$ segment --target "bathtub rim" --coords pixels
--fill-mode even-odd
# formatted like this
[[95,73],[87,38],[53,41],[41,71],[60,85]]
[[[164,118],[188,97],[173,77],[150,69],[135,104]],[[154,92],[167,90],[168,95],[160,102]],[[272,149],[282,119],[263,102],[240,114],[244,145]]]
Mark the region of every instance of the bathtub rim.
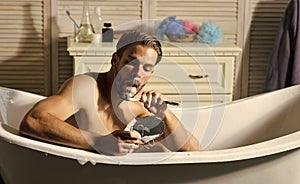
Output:
[[[210,163],[227,162],[243,160],[256,158],[280,153],[300,148],[300,131],[299,131],[266,141],[254,144],[233,148],[218,150],[205,150],[197,152],[175,152],[167,153],[163,152],[147,153],[134,153],[123,156],[108,156],[84,150],[57,145],[32,139],[18,135],[8,131],[9,126],[1,122],[0,131],[0,136],[2,140],[12,144],[30,149],[44,153],[45,155],[49,154],[76,160],[82,164],[89,162],[94,165],[98,163],[101,164],[124,165],[147,165],[181,164],[204,163]],[[152,158],[158,158],[157,162],[147,162],[147,158]],[[163,157],[164,159],[158,159]]]

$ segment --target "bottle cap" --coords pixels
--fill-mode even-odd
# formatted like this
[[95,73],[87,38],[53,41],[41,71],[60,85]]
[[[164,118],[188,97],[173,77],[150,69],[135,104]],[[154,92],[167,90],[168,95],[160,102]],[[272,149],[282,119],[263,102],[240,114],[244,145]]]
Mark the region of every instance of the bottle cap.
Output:
[[107,22],[103,24],[105,28],[106,27],[111,27],[113,25],[111,23],[107,23]]

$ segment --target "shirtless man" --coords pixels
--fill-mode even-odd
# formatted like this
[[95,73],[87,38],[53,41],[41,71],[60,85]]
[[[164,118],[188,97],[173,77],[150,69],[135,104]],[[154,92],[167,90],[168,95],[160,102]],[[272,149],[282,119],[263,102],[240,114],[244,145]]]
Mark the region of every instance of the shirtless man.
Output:
[[[140,146],[145,144],[141,139],[140,134],[135,131],[125,131],[124,129],[129,122],[136,117],[142,117],[153,115],[161,118],[165,123],[164,134],[155,142],[159,143],[169,150],[174,151],[196,151],[200,149],[199,142],[187,131],[176,117],[170,110],[165,102],[164,96],[158,92],[154,91],[144,91],[143,88],[149,80],[156,64],[160,62],[162,55],[161,45],[159,41],[148,35],[136,32],[131,32],[123,35],[120,39],[117,45],[117,51],[112,55],[111,64],[111,68],[108,72],[93,74],[83,74],[72,77],[66,81],[56,95],[51,96],[37,103],[27,114],[24,118],[20,126],[20,133],[24,135],[50,142],[72,147],[89,150],[93,150],[105,154],[110,154],[114,155],[130,153],[135,151]],[[128,97],[140,98],[140,101],[128,101]]]

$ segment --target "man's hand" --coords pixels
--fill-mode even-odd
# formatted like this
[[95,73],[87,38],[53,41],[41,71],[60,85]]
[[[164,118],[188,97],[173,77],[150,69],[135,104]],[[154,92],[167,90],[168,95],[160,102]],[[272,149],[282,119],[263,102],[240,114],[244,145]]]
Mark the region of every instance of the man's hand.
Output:
[[111,155],[122,155],[126,154],[131,153],[136,149],[138,148],[140,144],[143,144],[142,140],[141,142],[141,137],[139,133],[135,131],[129,131],[117,130],[106,136],[97,137],[94,144],[93,148],[97,151],[104,154]]
[[141,98],[141,100],[144,104],[145,108],[149,110],[150,112],[159,117],[162,119],[164,118],[166,109],[167,109],[167,104],[163,101],[165,100],[163,95],[157,92],[153,91],[149,91],[147,92],[143,92]]

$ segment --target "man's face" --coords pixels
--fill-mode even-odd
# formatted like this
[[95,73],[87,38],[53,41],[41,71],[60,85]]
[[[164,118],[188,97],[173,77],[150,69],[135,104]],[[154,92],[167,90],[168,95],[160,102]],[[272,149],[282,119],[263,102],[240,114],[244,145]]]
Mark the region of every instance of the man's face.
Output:
[[154,49],[144,46],[140,45],[136,45],[126,49],[123,54],[121,58],[115,63],[116,66],[117,74],[114,80],[115,88],[120,97],[126,100],[130,97],[134,97],[146,84],[149,80],[152,73],[153,73],[156,62],[158,56],[156,51]]

